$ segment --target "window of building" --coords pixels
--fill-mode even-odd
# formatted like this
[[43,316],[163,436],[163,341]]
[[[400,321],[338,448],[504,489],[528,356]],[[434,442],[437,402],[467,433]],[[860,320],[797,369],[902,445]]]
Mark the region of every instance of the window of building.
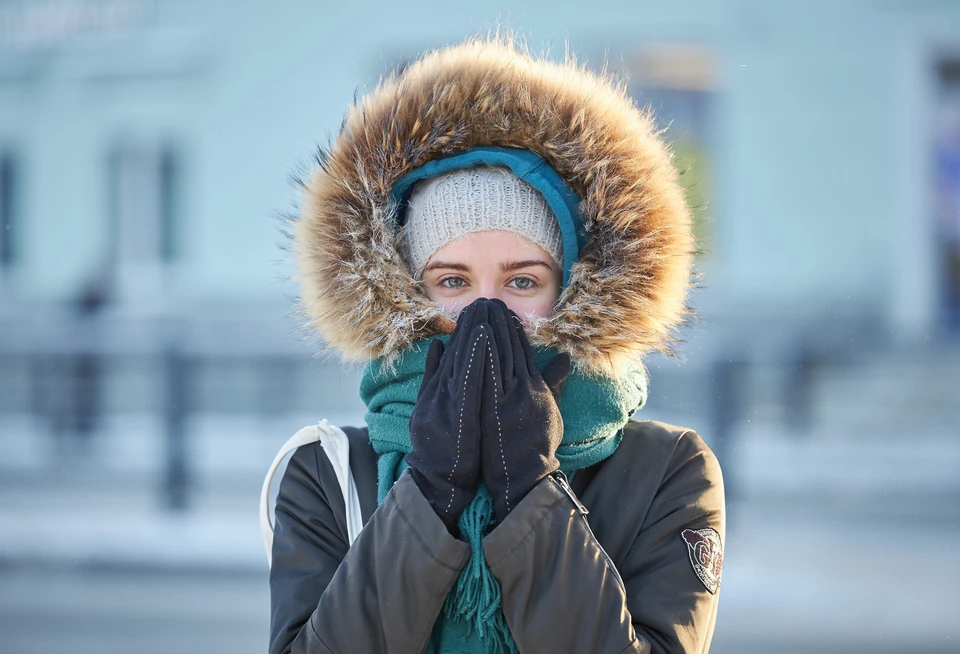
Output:
[[13,267],[18,259],[17,240],[20,229],[18,211],[18,192],[19,172],[17,166],[17,159],[13,152],[3,150],[0,154],[0,269],[8,269]]
[[942,300],[942,311],[947,327],[954,331],[960,331],[960,60],[942,61],[939,67],[939,91],[937,101],[937,118],[934,137],[936,178],[935,204],[940,275],[940,296]]
[[181,157],[176,149],[166,145],[121,144],[112,150],[108,162],[110,231],[112,240],[111,251],[116,271],[116,278],[122,289],[137,290],[161,290],[164,283],[166,269],[181,258],[179,227],[181,175]]
[[666,132],[666,139],[671,142],[676,162],[682,174],[680,180],[693,214],[694,228],[699,254],[709,256],[711,250],[710,209],[711,184],[710,161],[713,109],[716,86],[716,65],[711,51],[704,46],[684,43],[651,44],[640,48],[626,59],[630,82],[628,91],[640,106],[650,106],[658,123]]

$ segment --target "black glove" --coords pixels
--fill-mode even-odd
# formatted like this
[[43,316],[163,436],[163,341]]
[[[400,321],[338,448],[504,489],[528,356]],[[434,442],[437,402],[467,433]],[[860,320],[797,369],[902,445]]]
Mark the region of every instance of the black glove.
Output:
[[563,423],[556,399],[570,370],[570,356],[565,353],[555,356],[540,374],[520,319],[499,300],[493,300],[490,307],[492,334],[489,344],[483,384],[483,400],[481,414],[482,443],[482,478],[493,498],[495,519],[499,524],[539,481],[560,467],[555,454],[563,436]]
[[490,332],[488,300],[478,301],[465,308],[446,347],[438,340],[432,341],[426,359],[424,376],[409,423],[412,451],[406,458],[418,487],[453,535],[457,535],[457,519],[474,497],[479,483],[480,467],[480,421],[481,387]]

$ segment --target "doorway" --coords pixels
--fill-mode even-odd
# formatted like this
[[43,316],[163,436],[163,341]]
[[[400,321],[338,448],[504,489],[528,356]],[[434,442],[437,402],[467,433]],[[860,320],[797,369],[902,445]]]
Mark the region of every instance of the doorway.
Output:
[[934,204],[936,216],[936,245],[940,309],[943,324],[951,334],[960,334],[960,59],[943,60],[938,67],[938,89],[936,101],[936,122],[934,132],[935,166],[935,178],[936,182]]

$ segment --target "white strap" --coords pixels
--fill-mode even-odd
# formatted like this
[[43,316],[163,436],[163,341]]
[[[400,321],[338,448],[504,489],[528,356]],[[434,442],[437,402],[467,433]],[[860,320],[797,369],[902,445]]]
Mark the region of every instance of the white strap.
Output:
[[323,420],[319,424],[305,427],[292,436],[281,448],[268,470],[262,488],[260,502],[260,525],[268,560],[268,564],[272,564],[273,527],[269,513],[269,493],[273,478],[279,466],[286,456],[301,446],[319,441],[335,471],[345,503],[348,538],[351,546],[362,528],[362,518],[356,486],[349,465],[349,439],[343,431]]
[[349,440],[345,433],[338,427],[329,424],[324,419],[319,426],[322,433],[321,444],[336,473],[344,501],[349,545],[353,545],[363,526],[362,517],[357,490],[349,463]]

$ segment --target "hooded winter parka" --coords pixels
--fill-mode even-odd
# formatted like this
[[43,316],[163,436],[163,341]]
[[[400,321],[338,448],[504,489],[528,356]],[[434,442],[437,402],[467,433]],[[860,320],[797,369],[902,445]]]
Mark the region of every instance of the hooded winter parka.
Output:
[[[484,555],[502,589],[502,607],[520,653],[707,652],[716,618],[724,518],[722,481],[717,461],[696,433],[657,422],[630,421],[617,453],[594,467],[578,472],[569,487],[560,475],[543,480],[484,540]],[[318,443],[299,448],[288,465],[278,496],[270,585],[272,598],[271,653],[423,653],[448,592],[470,556],[469,545],[451,536],[407,471],[378,508],[376,502],[376,458],[364,429],[345,429],[351,444],[350,466],[355,476],[365,525],[357,540],[348,547],[344,501],[332,466]]]
[[[454,319],[427,297],[403,260],[390,190],[400,177],[429,161],[481,146],[526,148],[545,158],[581,200],[579,210],[588,239],[551,316],[535,321],[527,331],[532,344],[567,352],[582,370],[615,377],[651,350],[670,351],[673,331],[685,317],[693,245],[689,217],[675,169],[650,117],[635,107],[622,88],[571,63],[557,64],[535,59],[506,41],[473,41],[428,54],[382,84],[348,111],[339,137],[318,157],[319,166],[304,184],[304,201],[293,230],[304,311],[329,348],[351,361],[390,360],[417,340],[452,331]],[[725,523],[721,472],[714,455],[694,431],[661,423],[630,420],[615,454],[568,480],[559,473],[544,479],[483,540],[483,556],[501,587],[503,613],[520,652],[707,652],[716,620]],[[343,428],[350,441],[350,467],[356,481],[364,527],[349,546],[345,504],[334,469],[318,443],[300,447],[289,462],[277,498],[271,574],[271,653],[423,652],[447,595],[470,556],[470,545],[452,536],[406,471],[377,505],[377,460],[365,428]]]

